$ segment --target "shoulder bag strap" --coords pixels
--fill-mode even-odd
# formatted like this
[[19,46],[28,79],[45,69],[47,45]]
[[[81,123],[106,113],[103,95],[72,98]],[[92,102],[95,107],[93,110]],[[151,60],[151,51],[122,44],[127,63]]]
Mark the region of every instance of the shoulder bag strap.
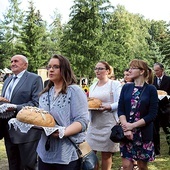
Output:
[[113,93],[112,88],[113,84],[113,80],[111,80],[110,87],[110,101],[114,102]]

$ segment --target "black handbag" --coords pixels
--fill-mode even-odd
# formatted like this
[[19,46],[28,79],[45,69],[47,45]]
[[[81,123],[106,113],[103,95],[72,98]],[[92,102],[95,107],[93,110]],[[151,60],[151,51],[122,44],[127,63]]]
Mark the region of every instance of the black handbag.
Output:
[[121,122],[117,122],[117,120],[115,118],[114,116],[114,118],[117,123],[117,124],[112,127],[110,136],[110,140],[111,140],[115,143],[126,142],[128,139],[124,136],[124,132],[120,123]]
[[120,124],[115,125],[113,128],[112,126],[110,137],[111,140],[116,143],[123,142],[127,141],[128,140],[124,135],[123,129],[122,128]]
[[92,149],[88,154],[82,157],[81,165],[81,169],[84,170],[94,170],[98,163],[98,159],[96,155]]
[[70,141],[75,147],[79,156],[79,157],[81,160],[81,170],[95,170],[97,166],[98,162],[98,159],[95,153],[91,148],[87,142],[86,141],[82,143],[77,146],[69,137],[67,137]]
[[87,154],[87,155],[82,157],[81,165],[81,169],[84,170],[94,170],[97,165],[98,161],[98,159],[95,153],[93,152],[95,151],[91,151],[91,152]]
[[95,153],[91,148],[87,142],[86,141],[80,144],[78,145],[80,146],[74,145],[78,151],[78,154],[81,160],[81,170],[94,170],[98,163],[98,159]]

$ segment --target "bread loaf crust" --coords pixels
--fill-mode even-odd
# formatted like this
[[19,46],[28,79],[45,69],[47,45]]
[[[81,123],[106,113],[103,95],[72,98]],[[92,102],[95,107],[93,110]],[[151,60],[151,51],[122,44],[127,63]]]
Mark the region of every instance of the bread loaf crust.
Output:
[[158,95],[167,95],[167,92],[163,90],[157,90]]
[[101,104],[102,104],[101,100],[100,100],[96,98],[88,98],[88,107],[91,108],[100,108]]
[[29,106],[25,106],[27,107],[22,108],[18,113],[16,117],[17,119],[18,120],[25,123],[32,124],[36,126],[49,127],[53,127],[57,124],[56,123],[53,117],[53,116],[46,111],[43,110],[36,107]]

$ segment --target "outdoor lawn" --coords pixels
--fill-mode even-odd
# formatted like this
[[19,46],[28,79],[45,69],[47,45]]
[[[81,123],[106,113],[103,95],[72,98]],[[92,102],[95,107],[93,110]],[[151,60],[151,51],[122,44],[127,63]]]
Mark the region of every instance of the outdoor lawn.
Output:
[[[170,156],[168,154],[168,146],[166,142],[164,133],[161,130],[161,156],[155,159],[157,160],[153,161],[155,162],[149,163],[149,170],[170,170]],[[3,143],[3,140],[0,140],[0,170],[8,170],[7,165],[7,160],[5,150]],[[121,161],[120,158],[119,153],[117,153],[113,155],[113,163],[112,170],[117,170],[119,169],[121,165]]]

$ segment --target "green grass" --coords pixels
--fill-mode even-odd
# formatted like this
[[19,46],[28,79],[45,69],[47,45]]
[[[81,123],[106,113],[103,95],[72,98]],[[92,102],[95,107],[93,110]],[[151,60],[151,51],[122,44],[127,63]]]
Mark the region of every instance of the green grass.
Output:
[[0,160],[4,160],[2,159],[6,158],[6,153],[3,140],[0,140]]
[[[149,170],[170,170],[170,156],[168,154],[168,146],[166,142],[165,135],[161,130],[161,156],[157,158],[156,158],[154,162],[150,162],[149,165]],[[3,140],[0,140],[0,170],[2,169],[3,170],[7,170],[4,165],[7,164],[7,161],[5,149],[4,145]],[[121,160],[120,155],[119,153],[115,153],[112,158],[113,158],[113,161],[112,170],[118,170],[120,168],[121,164]],[[100,154],[98,154],[99,159],[100,161]]]

